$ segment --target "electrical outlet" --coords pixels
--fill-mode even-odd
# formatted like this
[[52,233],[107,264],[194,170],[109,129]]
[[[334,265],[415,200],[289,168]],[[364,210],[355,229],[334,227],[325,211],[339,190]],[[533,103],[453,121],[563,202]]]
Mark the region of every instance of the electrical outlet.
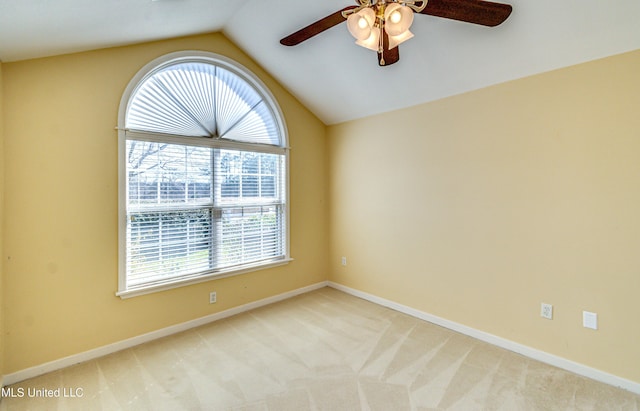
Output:
[[553,319],[553,305],[551,304],[541,303],[541,317],[548,319]]
[[597,320],[597,313],[587,312],[588,311],[583,311],[583,327],[592,329],[596,330],[598,329]]
[[341,262],[342,266],[346,266],[347,264],[347,259],[344,255],[341,259]]
[[216,303],[217,299],[217,296],[215,290],[214,292],[210,292],[209,299],[209,303],[212,304]]

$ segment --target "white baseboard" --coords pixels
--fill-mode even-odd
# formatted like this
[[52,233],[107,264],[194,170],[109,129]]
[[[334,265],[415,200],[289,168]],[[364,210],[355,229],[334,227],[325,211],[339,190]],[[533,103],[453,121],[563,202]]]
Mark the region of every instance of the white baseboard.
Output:
[[4,384],[0,386],[9,385],[31,378],[77,364],[98,358],[119,351],[203,325],[238,314],[283,300],[328,286],[328,282],[324,281],[301,288],[249,303],[223,311],[161,329],[104,346],[32,367],[9,374],[0,377]]
[[548,364],[607,384],[625,389],[634,393],[640,394],[640,383],[625,379],[585,365],[508,340],[401,304],[330,281],[325,281],[270,297],[210,315],[178,324],[94,349],[5,375],[0,377],[0,387],[12,384],[83,362],[91,360],[144,343],[161,338],[238,314],[328,286],[371,302],[438,325]]
[[585,365],[542,351],[469,327],[392,301],[364,292],[333,282],[329,281],[328,286],[346,293],[411,316],[452,330],[522,355],[594,380],[640,394],[640,383],[625,379]]

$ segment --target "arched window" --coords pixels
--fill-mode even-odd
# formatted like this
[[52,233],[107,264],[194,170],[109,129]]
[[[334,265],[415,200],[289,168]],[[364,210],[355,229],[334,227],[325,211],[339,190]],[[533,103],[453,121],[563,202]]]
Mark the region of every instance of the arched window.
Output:
[[122,98],[119,119],[119,144],[120,258],[118,295],[126,297],[288,262],[288,214],[287,209],[288,157],[286,128],[278,105],[262,82],[245,68],[221,56],[202,52],[181,52],[167,55],[148,64],[131,81]]

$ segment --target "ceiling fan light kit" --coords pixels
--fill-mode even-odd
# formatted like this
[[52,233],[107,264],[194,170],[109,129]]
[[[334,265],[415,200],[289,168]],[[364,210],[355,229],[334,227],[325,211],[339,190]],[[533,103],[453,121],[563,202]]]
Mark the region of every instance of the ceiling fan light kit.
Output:
[[403,42],[413,37],[409,29],[413,21],[413,10],[407,5],[411,4],[418,13],[425,7],[427,2],[423,1],[421,7],[416,7],[414,3],[403,3],[393,0],[389,2],[382,0],[359,0],[361,5],[354,9],[343,11],[342,16],[347,19],[347,27],[349,31],[356,40],[356,44],[382,54],[383,48],[383,39],[380,34],[385,32],[389,39],[389,49],[393,49]]
[[346,20],[348,30],[355,39],[358,45],[377,52],[379,65],[384,66],[396,63],[399,59],[398,45],[414,36],[409,29],[413,23],[414,13],[424,14],[492,27],[499,25],[507,19],[512,10],[511,5],[480,0],[356,0],[356,6],[349,6],[311,24],[280,40],[280,43],[286,46],[294,46]]

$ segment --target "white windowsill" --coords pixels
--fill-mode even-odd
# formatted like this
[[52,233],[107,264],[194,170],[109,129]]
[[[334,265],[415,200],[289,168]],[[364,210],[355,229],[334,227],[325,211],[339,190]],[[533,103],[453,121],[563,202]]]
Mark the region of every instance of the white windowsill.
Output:
[[273,262],[251,266],[246,266],[240,269],[216,272],[192,278],[177,280],[172,282],[144,287],[137,288],[129,290],[124,290],[116,292],[116,296],[125,299],[138,296],[176,288],[203,282],[247,273],[275,267],[287,264],[294,260],[291,258],[285,258]]

